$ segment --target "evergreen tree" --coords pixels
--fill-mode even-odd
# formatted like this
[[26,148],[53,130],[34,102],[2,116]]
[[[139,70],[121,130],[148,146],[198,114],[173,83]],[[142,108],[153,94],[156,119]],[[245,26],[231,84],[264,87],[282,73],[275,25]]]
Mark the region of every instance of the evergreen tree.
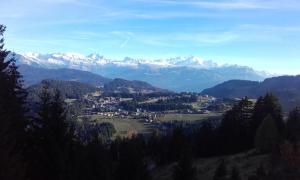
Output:
[[255,105],[252,118],[253,118],[254,125],[253,123],[253,129],[257,129],[265,118],[269,115],[273,118],[280,133],[282,135],[284,131],[284,126],[285,126],[283,121],[282,112],[281,106],[276,96],[271,93],[267,93],[263,98],[261,96],[258,100]]
[[258,178],[262,178],[266,176],[267,176],[266,170],[265,169],[263,165],[262,164],[257,168],[256,173],[256,175]]
[[263,152],[270,152],[275,148],[278,143],[280,138],[280,134],[277,126],[275,121],[272,117],[271,115],[268,115],[263,121],[257,131],[255,141],[256,148],[262,151]]
[[63,102],[58,91],[54,93],[56,94],[52,95],[45,88],[40,96],[41,99],[39,112],[34,124],[33,136],[32,137],[33,145],[36,149],[31,152],[32,163],[32,167],[30,176],[34,179],[55,179],[59,180],[67,178],[68,176],[67,172],[70,159],[68,155],[72,151],[70,148],[72,141],[73,136],[70,131],[66,122],[66,117]]
[[126,139],[122,140],[119,145],[119,149],[117,153],[119,157],[119,164],[116,173],[116,180],[147,180],[151,179],[147,169],[147,164],[144,157],[145,157],[145,142],[143,137],[142,136],[138,136],[136,137],[132,137],[134,138],[128,140]]
[[222,160],[220,164],[217,168],[215,172],[215,174],[213,180],[224,180],[226,179],[228,174],[226,166],[225,160]]
[[22,86],[22,82],[20,73],[18,72],[14,57],[10,55],[9,56],[10,52],[4,49],[4,40],[2,37],[5,30],[5,26],[1,25],[0,26],[0,86],[1,84],[0,93],[0,179],[13,180],[23,179],[25,174],[24,156],[23,152],[25,144],[25,130],[26,118],[24,117],[25,111],[24,105],[25,103],[26,94]]
[[219,129],[220,129],[220,139],[222,139],[221,144],[224,152],[227,153],[234,153],[243,151],[252,148],[253,146],[252,138],[249,129],[250,128],[252,119],[251,120],[253,105],[252,107],[252,102],[248,100],[247,96],[246,98],[243,99],[230,110],[226,112],[224,116]]
[[[251,131],[252,129],[252,137],[255,137],[256,132],[258,128],[267,114],[266,114],[264,106],[265,105],[264,100],[264,98],[260,96],[257,100],[254,106],[252,118]],[[254,143],[254,138],[253,141]]]
[[241,178],[239,169],[235,166],[234,166],[231,171],[231,174],[229,180],[243,180]]
[[197,138],[196,143],[197,147],[197,151],[198,155],[202,157],[206,157],[213,156],[217,154],[219,150],[218,149],[218,139],[216,130],[213,127],[211,123],[212,122],[203,122],[203,124],[201,128],[200,128],[196,138]]
[[107,150],[105,149],[101,139],[97,136],[95,136],[94,139],[85,146],[85,152],[83,168],[84,172],[83,175],[83,179],[94,180],[100,180],[98,179],[104,180],[108,180],[112,179],[112,161],[111,156]]
[[195,180],[196,178],[196,169],[193,165],[192,159],[191,157],[191,153],[186,150],[182,155],[178,163],[179,164],[175,166],[175,169],[173,173],[173,179],[176,180]]
[[171,137],[171,139],[169,139],[169,152],[170,160],[176,161],[180,158],[181,154],[185,151],[185,149],[189,148],[188,140],[184,134],[183,129],[179,127],[176,127],[173,131]]
[[291,141],[292,142],[299,142],[300,140],[300,109],[298,108],[296,108],[290,112],[286,126],[286,135],[287,139]]

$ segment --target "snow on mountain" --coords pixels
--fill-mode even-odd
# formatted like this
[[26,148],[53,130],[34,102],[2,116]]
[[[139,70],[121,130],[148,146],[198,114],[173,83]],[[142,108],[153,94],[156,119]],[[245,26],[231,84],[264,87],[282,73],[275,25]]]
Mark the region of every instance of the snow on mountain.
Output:
[[108,59],[98,54],[92,54],[85,56],[81,54],[75,53],[59,53],[47,54],[31,53],[32,52],[19,55],[19,63],[44,67],[49,67],[53,68],[57,67],[82,68],[87,69],[91,66],[100,65],[106,65],[111,64],[123,66],[133,66],[146,65],[158,67],[178,67],[182,66],[186,67],[201,68],[207,69],[216,67],[221,66],[216,63],[211,61],[206,61],[201,58],[193,56],[187,57],[180,57],[165,59],[157,59],[153,60],[147,59],[138,59],[127,57],[121,60]]
[[269,76],[265,73],[256,71],[249,67],[234,65],[222,65],[212,61],[193,56],[185,57],[178,57],[166,59],[143,59],[126,57],[122,60],[109,59],[98,54],[91,54],[87,56],[76,53],[57,53],[49,54],[25,53],[24,55],[16,54],[17,63],[40,68],[54,69],[65,68],[81,70],[92,72],[109,78],[122,78],[130,80],[137,80],[144,81],[159,87],[175,91],[193,91],[197,92],[228,80],[234,79],[251,80],[260,81]]

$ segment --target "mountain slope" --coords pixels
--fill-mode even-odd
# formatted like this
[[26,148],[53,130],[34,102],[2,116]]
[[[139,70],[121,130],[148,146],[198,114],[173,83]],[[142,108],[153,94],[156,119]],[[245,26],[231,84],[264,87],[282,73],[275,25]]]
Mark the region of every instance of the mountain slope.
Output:
[[28,86],[39,83],[40,82],[45,79],[63,80],[68,81],[75,81],[90,84],[97,86],[102,86],[106,83],[111,81],[110,79],[85,71],[78,70],[72,69],[51,69],[39,68],[27,65],[19,65],[19,70],[22,75],[26,86]]
[[205,94],[210,95],[221,98],[226,98],[241,97],[248,96],[254,98],[256,98],[270,92],[274,93],[279,99],[285,111],[291,110],[293,108],[300,105],[300,76],[281,76],[279,77],[275,77],[266,79],[262,82],[244,81],[240,80],[236,80],[228,81],[211,88],[203,90],[202,93]]
[[[73,86],[73,85],[77,86],[78,84],[83,83],[87,85],[91,85],[92,87],[99,86],[105,86],[105,91],[108,92],[136,93],[142,93],[163,92],[167,92],[167,90],[161,89],[153,86],[148,83],[141,81],[137,81],[135,80],[131,81],[118,78],[113,80],[88,72],[79,70],[69,69],[52,69],[38,68],[27,65],[20,65],[19,70],[23,76],[24,81],[26,86],[28,86],[42,83],[43,84],[46,82],[51,84],[51,85],[56,87],[57,84],[61,84],[64,88],[63,82],[67,82],[67,85]],[[48,78],[50,80],[43,81]],[[59,90],[60,87],[57,86]]]
[[233,65],[220,65],[211,61],[205,61],[198,57],[179,57],[175,58],[154,60],[125,58],[122,60],[116,60],[110,59],[94,54],[87,56],[74,53],[65,53],[47,54],[45,55],[32,53],[28,53],[23,55],[16,55],[19,64],[25,64],[35,67],[52,69],[63,68],[69,68],[88,71],[113,79],[118,78],[144,81],[159,87],[179,92],[182,91],[192,91],[199,92],[206,88],[211,87],[222,82],[233,79],[251,80],[260,81],[267,77],[266,73],[258,72],[248,67]]
[[149,93],[164,92],[168,92],[168,90],[161,89],[153,86],[145,82],[139,81],[130,81],[122,79],[117,78],[110,82],[104,85],[104,90],[105,92],[120,93],[142,93],[146,94]]
[[256,93],[251,90],[255,90],[259,87],[260,83],[256,81],[238,80],[230,80],[223,83],[217,85],[211,88],[203,90],[202,93],[205,94],[220,98],[231,98],[248,96],[251,97],[256,97]]
[[73,81],[52,80],[43,80],[43,81],[37,84],[31,86],[27,88],[28,96],[29,101],[34,102],[38,101],[38,95],[42,92],[43,88],[47,87],[50,91],[58,90],[61,93],[62,97],[72,99],[79,99],[85,95],[85,94],[94,92],[99,90],[99,89],[92,85],[82,83]]

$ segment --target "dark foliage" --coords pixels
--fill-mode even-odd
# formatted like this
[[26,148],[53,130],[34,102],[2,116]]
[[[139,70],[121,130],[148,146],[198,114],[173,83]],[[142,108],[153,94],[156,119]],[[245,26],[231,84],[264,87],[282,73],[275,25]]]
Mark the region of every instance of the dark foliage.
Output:
[[32,101],[37,102],[39,98],[40,97],[37,97],[42,91],[44,87],[47,87],[52,94],[56,90],[58,90],[63,98],[74,99],[79,99],[84,95],[97,91],[99,89],[92,85],[82,83],[74,81],[51,80],[50,80],[43,80],[41,83],[31,86],[27,89],[29,101]]
[[190,109],[192,108],[191,105],[187,105],[183,103],[173,102],[168,102],[162,101],[155,103],[146,103],[142,104],[137,102],[138,101],[129,101],[127,102],[125,101],[120,104],[125,110],[134,111],[138,108],[149,111],[159,111],[176,110]]
[[227,163],[223,160],[221,160],[221,162],[217,168],[215,172],[215,174],[213,180],[223,180],[227,179],[228,174],[226,164]]
[[19,72],[24,76],[24,83],[26,86],[30,86],[36,84],[37,84],[46,79],[60,80],[65,81],[74,81],[83,83],[95,86],[102,86],[106,83],[110,82],[112,80],[104,77],[90,72],[72,69],[48,69],[35,67],[23,64],[21,64],[19,68]]
[[[286,127],[283,121],[281,108],[275,96],[271,94],[259,98],[255,105],[247,98],[243,99],[224,115],[220,125],[216,125],[213,121],[208,121],[195,128],[188,126],[173,126],[172,131],[164,134],[154,133],[149,139],[139,135],[128,138],[118,138],[110,140],[115,131],[112,124],[106,123],[94,125],[86,124],[79,126],[67,117],[67,109],[58,87],[51,89],[44,88],[40,90],[39,102],[37,106],[37,112],[30,117],[26,117],[25,100],[26,94],[22,86],[22,80],[13,58],[8,58],[9,52],[4,49],[2,38],[0,44],[0,179],[9,180],[93,180],[151,180],[151,170],[167,164],[178,162],[173,174],[174,179],[183,179],[192,180],[196,179],[196,170],[193,164],[193,159],[199,157],[206,157],[230,154],[248,150],[254,147],[254,138],[258,137],[262,148],[267,147],[268,152],[279,149],[278,160],[273,162],[271,171],[259,170],[253,179],[299,179],[299,110],[296,109],[290,113]],[[241,180],[240,172],[235,166],[228,175],[225,162],[223,160],[215,172],[215,180],[227,179],[236,180]],[[187,102],[193,102],[196,97],[192,95],[185,98],[175,98],[171,100],[159,102],[164,107],[151,107],[160,109],[177,108]],[[293,143],[280,144],[284,137]],[[66,91],[74,91],[67,88],[60,90],[66,98]],[[0,32],[1,38],[6,27],[0,25]],[[135,98],[142,98],[142,94],[136,94]],[[148,96],[159,96],[159,94],[152,94]],[[58,86],[64,86],[60,82]]]
[[178,163],[175,167],[173,174],[173,179],[176,180],[183,180],[181,179],[190,180],[196,180],[196,169],[193,165],[192,156],[188,149],[183,152],[182,153],[181,158],[180,158]]
[[284,76],[274,77],[266,79],[262,82],[249,81],[245,80],[231,80],[218,85],[212,88],[207,89],[202,92],[204,94],[213,95],[211,96],[222,98],[230,98],[243,97],[247,96],[253,98],[257,98],[266,94],[267,93],[271,92],[276,95],[279,99],[279,101],[282,106],[284,111],[287,112],[300,105],[300,94],[298,90],[300,87],[300,75],[297,76]]
[[278,146],[280,138],[280,135],[278,127],[277,128],[276,123],[274,120],[271,115],[268,115],[263,121],[257,131],[255,141],[255,147],[259,150],[265,153],[268,152],[270,152]]
[[104,86],[104,90],[105,92],[118,93],[127,93],[131,94],[142,93],[144,94],[162,92],[168,92],[168,90],[161,89],[153,86],[145,82],[141,81],[131,81],[117,78],[112,81],[105,84]]
[[289,141],[294,142],[299,142],[300,140],[300,109],[298,108],[296,108],[290,112],[286,125],[286,136]]
[[242,178],[241,178],[239,169],[235,166],[234,166],[231,171],[231,172],[229,180],[242,180]]
[[0,91],[0,179],[10,180],[14,180],[23,179],[25,174],[26,165],[23,160],[24,160],[23,152],[25,145],[25,126],[26,120],[25,115],[25,109],[24,107],[26,94],[22,87],[22,82],[20,73],[17,70],[14,57],[8,58],[7,57],[10,52],[4,49],[4,40],[2,37],[5,30],[5,26],[0,25],[0,82],[1,86]]
[[222,150],[226,153],[235,153],[247,150],[253,147],[253,143],[252,141],[253,137],[251,135],[251,131],[255,130],[251,130],[251,126],[252,120],[251,118],[253,109],[253,103],[246,98],[244,98],[230,110],[226,112],[219,128],[219,137],[222,141],[221,142],[221,146]]

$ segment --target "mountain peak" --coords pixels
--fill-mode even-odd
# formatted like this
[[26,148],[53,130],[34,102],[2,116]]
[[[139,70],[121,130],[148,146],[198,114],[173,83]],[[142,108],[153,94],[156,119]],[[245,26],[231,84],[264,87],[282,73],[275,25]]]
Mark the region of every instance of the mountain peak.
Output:
[[29,52],[22,55],[25,58],[19,58],[22,60],[26,59],[26,64],[30,64],[30,62],[43,66],[43,65],[47,66],[51,65],[52,66],[56,66],[57,64],[62,65],[64,64],[67,67],[73,67],[79,65],[89,66],[97,64],[105,65],[106,64],[112,64],[126,66],[130,66],[149,65],[157,67],[178,67],[183,66],[197,68],[204,68],[206,69],[221,66],[216,63],[212,61],[207,61],[202,58],[195,56],[182,57],[178,57],[166,59],[157,59],[153,60],[149,59],[145,59],[126,57],[123,60],[107,59],[103,56],[96,53],[91,54],[87,56],[77,53],[71,52],[67,53],[63,53],[43,54]]
[[32,58],[36,58],[41,55],[38,53],[31,52],[27,52],[27,53],[22,54],[26,57]]
[[73,59],[71,60],[82,59],[82,60],[86,59],[86,56],[79,53],[71,52],[67,53],[56,53],[52,54],[52,57],[67,59]]
[[97,53],[93,53],[87,56],[87,57],[95,60],[100,59],[101,59],[105,58]]
[[29,53],[22,55],[17,55],[17,60],[18,64],[26,64],[35,67],[53,69],[66,68],[87,71],[102,75],[111,78],[124,78],[130,80],[139,80],[148,82],[156,86],[176,91],[200,91],[205,88],[211,87],[224,81],[232,79],[255,80],[261,81],[266,77],[264,73],[260,73],[248,67],[233,65],[221,65],[209,60],[205,60],[199,57],[195,56],[168,58],[170,59],[144,59],[127,57],[122,60],[111,59],[102,57],[98,54],[91,54],[87,56],[76,53],[61,53],[47,54]]

